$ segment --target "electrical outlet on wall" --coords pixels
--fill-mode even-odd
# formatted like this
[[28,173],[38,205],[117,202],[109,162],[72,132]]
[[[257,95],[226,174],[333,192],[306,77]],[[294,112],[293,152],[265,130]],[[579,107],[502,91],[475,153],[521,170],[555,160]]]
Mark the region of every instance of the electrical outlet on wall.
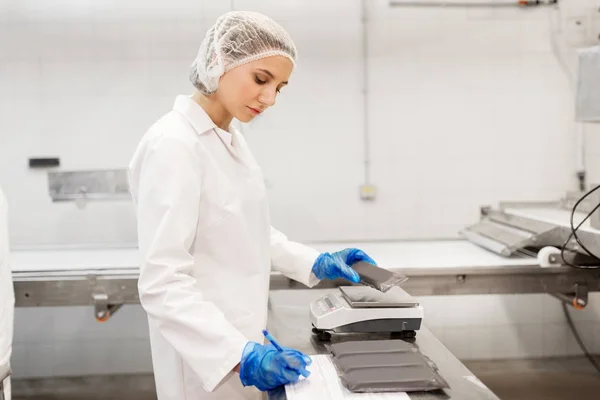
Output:
[[360,186],[360,196],[362,200],[367,201],[371,201],[375,200],[376,196],[376,187],[373,185],[369,184],[365,184]]

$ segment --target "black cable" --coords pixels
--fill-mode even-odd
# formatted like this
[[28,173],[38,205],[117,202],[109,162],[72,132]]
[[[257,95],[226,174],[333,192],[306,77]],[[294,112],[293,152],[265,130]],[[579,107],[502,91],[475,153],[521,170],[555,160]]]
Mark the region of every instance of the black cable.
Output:
[[566,303],[562,301],[563,310],[569,326],[575,338],[584,354],[597,371],[600,373],[600,365],[593,355],[591,355],[584,344],[577,331],[567,307]]
[[579,204],[586,198],[600,188],[599,185],[588,192],[577,201],[572,209],[570,217],[570,223],[571,233],[563,245],[561,249],[561,257],[566,264],[574,268],[585,269],[596,269],[600,268],[599,266],[589,266],[575,265],[571,263],[565,259],[564,254],[565,250],[568,250],[567,246],[571,239],[571,238],[575,238],[579,246],[590,256],[595,258],[600,261],[600,257],[593,253],[585,246],[577,235],[577,231],[583,224],[586,220],[590,218],[593,213],[600,208],[600,203],[594,207],[578,225],[577,227],[574,227],[574,215]]
[[[578,200],[571,211],[570,222],[571,233],[565,242],[561,249],[561,256],[564,262],[570,266],[576,268],[582,268],[593,269],[600,268],[597,266],[581,266],[573,265],[564,258],[564,251],[573,236],[581,248],[592,257],[600,260],[600,258],[588,249],[586,247],[581,241],[577,235],[577,231],[590,216],[600,208],[600,203],[594,207],[578,225],[577,227],[574,227],[574,215],[579,204],[586,198],[600,188],[600,185],[586,193],[583,197]],[[562,305],[563,311],[570,329],[580,348],[586,357],[596,370],[600,373],[600,363],[589,352],[582,340],[577,330],[567,307],[567,305],[563,300]]]
[[585,198],[593,193],[600,188],[600,186],[598,186],[587,193],[575,204],[571,213],[570,222],[572,233],[578,243],[589,255],[594,257],[600,260],[600,258],[587,249],[580,240],[577,235],[576,232],[585,221],[600,207],[600,203],[589,213],[587,215],[580,223],[576,228],[573,227],[574,225],[573,221],[575,212],[577,207]]

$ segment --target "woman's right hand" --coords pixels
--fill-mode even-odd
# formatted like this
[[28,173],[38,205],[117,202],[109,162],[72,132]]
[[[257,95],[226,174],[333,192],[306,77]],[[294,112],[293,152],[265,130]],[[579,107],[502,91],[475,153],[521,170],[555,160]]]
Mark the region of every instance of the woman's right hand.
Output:
[[239,369],[240,379],[244,386],[254,386],[263,392],[285,384],[297,381],[300,376],[308,377],[311,373],[305,368],[313,362],[308,356],[294,349],[284,348],[283,351],[279,351],[271,344],[262,345],[254,342],[249,342],[244,349]]

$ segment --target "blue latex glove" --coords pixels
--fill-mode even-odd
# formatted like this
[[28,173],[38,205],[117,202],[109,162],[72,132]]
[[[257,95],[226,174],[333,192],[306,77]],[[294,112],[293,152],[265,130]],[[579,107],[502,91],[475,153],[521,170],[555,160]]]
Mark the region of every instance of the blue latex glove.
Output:
[[369,257],[366,253],[361,250],[354,248],[349,248],[333,253],[321,253],[313,265],[312,271],[319,280],[328,279],[332,280],[338,278],[343,278],[355,283],[360,283],[360,276],[350,267],[361,260],[376,266],[375,261]]
[[240,366],[240,380],[244,386],[254,386],[263,392],[288,383],[297,381],[300,376],[308,377],[311,373],[305,368],[313,362],[308,356],[296,350],[284,347],[283,351],[279,351],[271,344],[262,345],[254,342],[249,342],[244,349]]

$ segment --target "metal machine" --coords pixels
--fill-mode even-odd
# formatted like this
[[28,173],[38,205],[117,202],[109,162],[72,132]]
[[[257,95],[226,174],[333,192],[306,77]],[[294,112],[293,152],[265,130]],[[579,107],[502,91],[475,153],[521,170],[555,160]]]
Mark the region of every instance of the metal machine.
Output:
[[423,310],[418,301],[399,287],[394,287],[384,294],[370,287],[358,286],[342,286],[338,291],[330,293],[310,303],[310,314],[313,330],[320,340],[328,340],[331,336],[330,332],[341,333],[396,333],[405,338],[413,338],[420,328],[423,317]]
[[482,207],[480,221],[467,227],[460,232],[466,239],[479,246],[505,257],[523,256],[537,258],[537,263],[540,268],[569,267],[572,275],[578,275],[568,291],[555,291],[548,289],[549,293],[577,308],[583,308],[588,304],[588,291],[596,291],[600,289],[594,281],[599,276],[600,264],[600,211],[600,191],[593,189],[587,194],[580,192],[570,192],[563,198],[555,202],[521,202],[501,203],[498,209]]
[[[460,232],[466,239],[484,248],[506,257],[520,253],[535,255],[539,249],[547,246],[562,247],[571,235],[570,218],[573,200],[568,198],[558,202],[536,203],[500,203],[498,210],[487,207],[481,208],[481,218],[478,223],[468,226]],[[589,248],[595,253],[600,253],[600,225],[596,225],[598,217],[595,212],[580,228],[578,234],[584,242],[589,243]],[[588,203],[583,203],[573,215],[573,223],[578,226],[599,201],[594,204],[591,199]],[[579,253],[574,239],[571,239],[572,248],[570,256],[576,256],[572,253]]]

